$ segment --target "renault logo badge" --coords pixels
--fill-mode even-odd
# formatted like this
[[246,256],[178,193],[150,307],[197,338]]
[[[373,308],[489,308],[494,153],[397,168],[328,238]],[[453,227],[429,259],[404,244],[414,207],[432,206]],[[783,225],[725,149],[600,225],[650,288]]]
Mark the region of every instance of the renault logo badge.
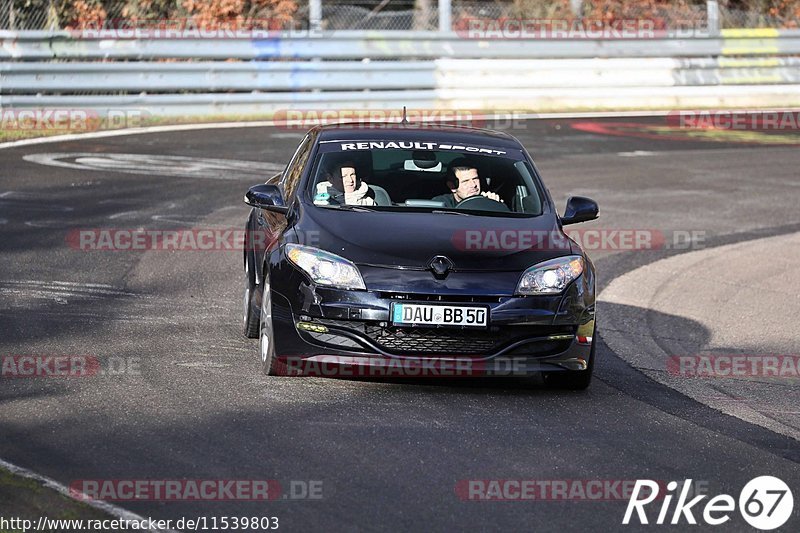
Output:
[[429,263],[429,267],[433,273],[435,277],[439,278],[443,278],[447,276],[454,266],[453,262],[448,258],[444,256],[438,255],[433,258]]

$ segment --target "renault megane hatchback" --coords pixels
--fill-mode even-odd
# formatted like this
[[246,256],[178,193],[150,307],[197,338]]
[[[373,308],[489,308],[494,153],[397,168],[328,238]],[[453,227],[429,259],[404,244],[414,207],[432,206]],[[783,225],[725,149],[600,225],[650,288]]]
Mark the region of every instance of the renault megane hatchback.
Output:
[[514,137],[501,132],[460,127],[383,124],[319,126],[308,131],[282,174],[248,190],[244,201],[252,207],[246,226],[244,312],[244,334],[259,339],[259,353],[265,374],[306,373],[321,363],[352,371],[387,368],[450,370],[485,376],[542,374],[549,384],[580,389],[589,386],[595,357],[595,277],[593,265],[582,249],[563,232],[562,226],[598,218],[598,205],[588,198],[570,197],[564,215],[560,217],[530,155]]

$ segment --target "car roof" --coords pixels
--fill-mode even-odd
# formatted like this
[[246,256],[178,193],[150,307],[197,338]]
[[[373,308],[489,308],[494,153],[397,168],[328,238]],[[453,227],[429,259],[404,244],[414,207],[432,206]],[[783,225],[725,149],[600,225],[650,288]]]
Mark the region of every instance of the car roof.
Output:
[[426,123],[377,123],[342,123],[318,126],[320,141],[341,140],[363,141],[370,140],[393,140],[426,141],[488,145],[506,148],[523,149],[519,141],[512,136],[504,132],[486,129]]

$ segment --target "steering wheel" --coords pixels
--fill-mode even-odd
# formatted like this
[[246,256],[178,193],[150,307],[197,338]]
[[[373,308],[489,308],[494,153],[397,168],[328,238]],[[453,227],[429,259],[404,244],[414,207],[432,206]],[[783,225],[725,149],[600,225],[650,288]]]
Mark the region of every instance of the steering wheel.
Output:
[[501,212],[510,212],[510,209],[502,202],[490,199],[482,195],[478,194],[462,200],[454,207],[458,209],[470,209],[486,211]]

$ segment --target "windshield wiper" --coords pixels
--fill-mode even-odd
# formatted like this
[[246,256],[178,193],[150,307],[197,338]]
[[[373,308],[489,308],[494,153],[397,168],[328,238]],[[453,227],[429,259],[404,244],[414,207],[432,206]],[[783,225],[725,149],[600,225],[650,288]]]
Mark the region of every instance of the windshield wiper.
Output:
[[[366,212],[375,212],[375,210],[365,206],[359,205],[345,204],[341,204],[335,207],[336,209],[343,210],[353,211]],[[334,207],[333,205],[329,207]]]
[[463,211],[447,210],[434,210],[430,212],[432,213],[441,214],[448,214],[464,216],[474,216],[474,215]]

